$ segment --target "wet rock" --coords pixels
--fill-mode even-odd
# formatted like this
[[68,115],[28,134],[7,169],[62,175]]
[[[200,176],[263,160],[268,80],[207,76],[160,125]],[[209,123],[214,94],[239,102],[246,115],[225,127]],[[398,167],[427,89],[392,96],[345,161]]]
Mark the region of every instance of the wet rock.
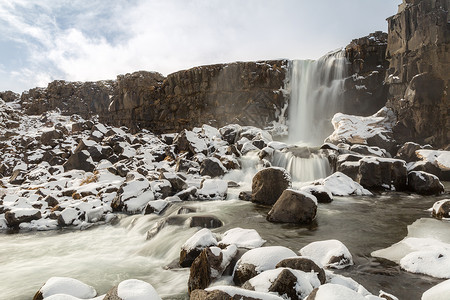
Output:
[[450,199],[445,199],[443,200],[442,200],[435,202],[432,208],[432,216],[438,219],[446,218],[450,218]]
[[238,198],[241,200],[247,201],[251,201],[252,199],[252,192],[250,191],[242,191],[241,193],[240,191]]
[[258,203],[268,205],[273,205],[277,200],[281,196],[282,192],[291,186],[291,181],[290,176],[285,170],[281,168],[271,167],[262,170],[255,174],[252,181],[252,201]]
[[227,170],[219,159],[213,157],[209,157],[204,160],[201,164],[200,169],[200,175],[205,176],[216,177],[223,176],[227,171]]
[[221,220],[214,216],[193,216],[188,219],[189,228],[190,227],[194,227],[211,228],[217,228],[223,226],[223,222]]
[[405,190],[407,182],[407,171],[405,162],[401,160],[382,158],[365,157],[358,162],[360,164],[356,181],[360,183],[363,187],[371,189],[389,189],[392,187],[399,191]]
[[289,268],[302,271],[308,273],[312,271],[316,273],[321,284],[324,284],[326,280],[325,271],[315,263],[315,262],[308,258],[302,257],[297,257],[293,258],[288,258],[281,261],[276,265],[276,268]]
[[12,211],[6,211],[5,214],[5,218],[7,223],[9,227],[17,227],[22,223],[26,222],[30,222],[33,220],[39,220],[41,217],[41,213],[39,209],[35,209],[34,208],[30,209],[16,209]]
[[310,224],[315,219],[317,211],[317,199],[310,194],[298,191],[288,189],[283,191],[283,192],[268,214],[267,220],[271,222],[289,223],[306,224]]
[[325,187],[321,185],[307,185],[309,186],[305,186],[300,189],[301,191],[306,192],[313,195],[315,197],[316,197],[318,203],[329,203],[333,201],[333,197],[331,192]]
[[180,258],[179,262],[180,266],[185,267],[190,267],[194,261],[197,257],[205,248],[217,245],[217,240],[209,229],[203,228],[186,241],[182,246],[180,254]]
[[400,148],[397,152],[395,158],[400,159],[401,159],[407,162],[411,162],[418,161],[419,159],[416,154],[416,150],[424,149],[423,148],[423,146],[413,142],[405,142]]
[[64,169],[66,172],[73,169],[82,170],[86,171],[87,172],[93,172],[95,168],[94,162],[90,156],[89,152],[85,150],[80,151],[80,152],[72,154],[69,158],[63,165]]
[[413,171],[408,173],[408,188],[412,191],[419,194],[426,195],[435,195],[440,194],[444,192],[444,187],[439,180],[437,176],[427,173],[419,171]]

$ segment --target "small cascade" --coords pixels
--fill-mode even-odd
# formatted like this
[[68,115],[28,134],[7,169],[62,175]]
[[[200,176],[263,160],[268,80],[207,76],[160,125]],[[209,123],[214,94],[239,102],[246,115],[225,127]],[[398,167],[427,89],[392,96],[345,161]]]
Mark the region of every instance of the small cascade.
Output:
[[305,157],[296,155],[294,152],[288,151],[275,151],[271,161],[273,165],[285,168],[291,175],[293,181],[298,181],[302,182],[311,181],[321,178],[325,178],[331,174],[331,170],[329,162],[327,158],[322,155],[313,153]]
[[317,145],[322,144],[324,140],[332,131],[332,126],[330,121],[333,115],[342,110],[341,99],[344,83],[347,74],[346,67],[347,63],[344,50],[337,51],[328,53],[316,61],[310,60],[297,60],[292,62],[290,84],[291,96],[289,106],[289,129],[288,142],[298,144]]

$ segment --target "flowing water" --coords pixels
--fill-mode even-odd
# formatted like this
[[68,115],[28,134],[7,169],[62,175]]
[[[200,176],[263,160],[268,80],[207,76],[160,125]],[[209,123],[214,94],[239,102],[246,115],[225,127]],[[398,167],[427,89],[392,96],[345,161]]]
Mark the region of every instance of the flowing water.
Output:
[[331,119],[333,115],[341,110],[341,100],[344,83],[346,76],[347,63],[344,50],[338,50],[327,54],[316,61],[310,60],[296,60],[292,62],[291,72],[289,82],[290,87],[289,116],[289,131],[288,142],[298,144],[321,145],[326,137],[332,132]]

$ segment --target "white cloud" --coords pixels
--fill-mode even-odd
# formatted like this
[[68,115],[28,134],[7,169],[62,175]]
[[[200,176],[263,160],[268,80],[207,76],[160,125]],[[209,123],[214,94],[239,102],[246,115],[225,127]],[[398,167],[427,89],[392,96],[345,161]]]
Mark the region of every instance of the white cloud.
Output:
[[[351,39],[367,34],[376,29],[385,29],[385,18],[389,15],[385,7],[390,0],[371,1],[367,0],[347,0],[340,2],[328,0],[311,2],[291,0],[275,1],[251,0],[243,1],[195,0],[149,1],[141,0],[104,2],[99,0],[82,1],[56,0],[20,0],[12,1],[0,0],[0,26],[5,28],[2,39],[26,45],[27,56],[19,58],[23,64],[1,74],[0,90],[9,89],[5,84],[11,82],[11,78],[18,80],[23,88],[44,85],[52,79],[87,80],[114,79],[116,75],[137,70],[154,70],[165,74],[197,65],[244,60],[287,58],[317,58],[328,51],[347,44]],[[396,5],[391,2],[390,8],[394,14]],[[12,77],[4,81],[5,74]],[[366,6],[367,12],[360,9]],[[374,8],[380,11],[377,15]]]

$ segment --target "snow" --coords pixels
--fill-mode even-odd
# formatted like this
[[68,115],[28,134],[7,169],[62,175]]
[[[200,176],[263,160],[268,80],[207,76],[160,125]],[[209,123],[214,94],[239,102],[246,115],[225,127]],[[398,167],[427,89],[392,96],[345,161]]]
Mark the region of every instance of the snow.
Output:
[[297,256],[294,251],[293,251],[288,248],[280,246],[271,246],[267,247],[263,247],[252,249],[245,253],[239,260],[236,265],[235,271],[242,264],[249,264],[254,265],[257,273],[260,273],[267,270],[274,269],[277,264],[282,260],[288,258]]
[[450,280],[446,280],[446,281],[440,283],[436,285],[424,292],[421,299],[424,300],[447,300],[449,299],[450,291]]
[[251,298],[263,300],[284,300],[284,299],[278,296],[272,294],[264,293],[253,291],[248,290],[237,287],[229,286],[215,286],[207,288],[205,290],[210,292],[216,290],[222,291],[233,297],[237,295],[240,296]]
[[146,282],[140,280],[134,279],[131,279],[120,282],[117,289],[117,294],[121,299],[126,300],[159,300],[161,299],[156,291],[153,286]]
[[364,296],[344,286],[330,283],[325,284],[320,286],[315,296],[314,300],[367,300]]
[[205,228],[203,228],[191,237],[183,244],[181,248],[184,250],[188,251],[188,252],[196,248],[205,248],[212,245],[216,246],[217,245],[217,241],[214,235],[209,229]]
[[46,283],[42,286],[40,290],[44,298],[57,294],[64,294],[76,297],[83,299],[94,298],[97,294],[94,288],[79,281],[75,279],[66,277],[52,277],[46,281]]
[[428,161],[435,165],[444,170],[450,170],[450,151],[428,150],[422,149],[416,151],[416,155],[421,159],[425,161]]
[[252,229],[243,229],[238,227],[229,230],[225,232],[222,236],[221,243],[227,245],[233,244],[237,246],[237,247],[250,249],[257,248],[263,245],[267,241],[263,240],[256,230]]
[[372,195],[372,193],[366,189],[346,175],[340,172],[336,172],[321,181],[318,181],[334,195],[341,196],[347,196],[352,194],[361,195]]
[[171,200],[177,198],[178,198],[178,201],[180,201],[179,197],[167,197],[171,199],[167,200],[167,198],[163,200],[153,200],[148,202],[147,205],[151,206],[155,211],[156,214],[160,214],[169,204],[169,200]]
[[207,145],[204,140],[199,138],[197,134],[192,131],[190,131],[186,130],[186,137],[194,149],[196,153],[207,151],[208,148]]
[[[325,193],[330,197],[328,198],[333,199],[332,194],[332,193],[326,186],[322,185],[308,185],[300,188],[300,190],[309,194],[311,194],[314,192]],[[316,200],[317,202],[317,199],[318,198],[314,197]],[[316,204],[317,206],[317,203]]]
[[[450,202],[450,199],[444,199],[435,202],[430,210],[432,211],[434,215],[438,215],[437,214],[441,208],[444,203]],[[445,220],[449,218],[443,218]]]
[[316,273],[312,272],[307,273],[299,270],[295,270],[288,268],[279,268],[265,271],[250,279],[249,282],[254,288],[255,291],[269,293],[269,289],[273,283],[283,270],[289,270],[293,275],[297,277],[297,282],[294,288],[295,288],[296,292],[300,299],[304,298],[311,293],[313,289],[320,286],[320,282],[318,278]]
[[198,196],[200,200],[221,200],[225,199],[227,194],[228,188],[228,183],[226,180],[216,179],[205,179],[203,182],[202,186],[203,187],[198,190]]
[[424,274],[438,278],[450,278],[450,228],[446,222],[427,218],[423,218],[416,221],[411,225],[408,226],[408,236],[401,241],[387,248],[375,251],[371,253],[372,256],[385,258],[399,264],[404,269],[410,272]]
[[335,131],[324,141],[334,143],[345,142],[353,144],[367,144],[367,139],[368,139],[377,135],[389,142],[392,129],[396,120],[395,115],[390,109],[383,107],[378,112],[371,116],[366,117],[349,115],[341,113],[335,114],[331,121]]
[[[308,257],[326,267],[330,267],[340,269],[344,268],[353,264],[352,256],[346,246],[341,242],[337,240],[327,240],[323,241],[312,242],[299,250],[300,255]],[[338,262],[329,262],[333,258],[341,258]]]
[[287,144],[282,142],[272,141],[267,144],[267,146],[276,150],[279,150],[280,151],[288,147],[288,145]]
[[331,271],[327,270],[325,270],[326,278],[326,282],[329,283],[341,285],[346,287],[364,296],[367,296],[372,294],[360,284],[354,280],[352,278],[337,274],[335,274]]
[[17,208],[10,211],[13,212],[15,217],[18,218],[23,217],[30,216],[34,215],[40,211],[38,209],[28,208]]

